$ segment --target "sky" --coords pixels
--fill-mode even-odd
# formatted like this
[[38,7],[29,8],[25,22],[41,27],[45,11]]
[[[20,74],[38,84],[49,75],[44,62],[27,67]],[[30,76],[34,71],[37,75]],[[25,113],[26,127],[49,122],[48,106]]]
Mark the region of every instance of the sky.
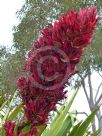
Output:
[[23,5],[25,0],[0,0],[0,45],[5,45],[7,47],[11,47],[11,46],[13,42],[12,30],[13,26],[18,24],[19,22],[19,21],[16,16],[16,12],[21,9],[22,5]]

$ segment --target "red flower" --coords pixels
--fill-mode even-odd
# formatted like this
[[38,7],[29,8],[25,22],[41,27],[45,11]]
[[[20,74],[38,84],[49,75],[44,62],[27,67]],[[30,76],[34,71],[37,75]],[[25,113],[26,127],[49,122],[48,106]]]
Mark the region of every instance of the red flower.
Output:
[[96,25],[98,19],[97,15],[97,11],[96,7],[90,7],[92,8],[81,9],[78,13],[73,10],[70,11],[69,14],[65,14],[62,16],[56,21],[55,21],[54,25],[50,24],[49,25],[48,27],[43,29],[39,38],[36,42],[35,40],[32,50],[28,52],[28,59],[25,68],[27,72],[27,76],[25,77],[21,77],[18,81],[18,87],[19,87],[23,102],[25,102],[26,106],[24,107],[26,115],[29,121],[36,125],[40,125],[46,122],[48,118],[48,113],[53,110],[55,109],[55,105],[56,105],[58,101],[62,100],[65,96],[66,92],[64,92],[64,85],[68,80],[75,72],[75,67],[78,62],[79,64],[80,58],[85,48],[91,41],[93,36],[93,32]]
[[11,123],[8,119],[5,123],[5,126],[6,136],[16,136],[14,135],[14,131],[16,124],[17,123]]
[[43,98],[39,97],[35,100],[30,100],[29,102],[24,108],[26,115],[26,116],[30,122],[32,122],[35,126],[36,124],[39,125],[43,124],[47,121],[48,117],[48,114],[51,110],[55,108],[55,106],[56,102],[52,101],[47,98],[47,95],[46,98],[42,97]]

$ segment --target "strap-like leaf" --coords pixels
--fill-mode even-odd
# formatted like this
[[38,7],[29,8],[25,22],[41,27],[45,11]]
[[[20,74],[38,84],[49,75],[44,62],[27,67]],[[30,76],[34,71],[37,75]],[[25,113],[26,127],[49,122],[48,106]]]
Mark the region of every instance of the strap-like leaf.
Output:
[[74,134],[78,131],[76,130],[80,127],[81,123],[80,121],[78,124],[74,126],[74,127],[68,136],[74,136]]
[[85,134],[88,127],[93,120],[95,115],[96,115],[96,114],[98,110],[97,108],[96,110],[91,113],[91,115],[89,115],[86,119],[77,130],[77,132],[72,136],[78,136],[80,133],[80,136],[83,136]]
[[52,125],[50,130],[42,136],[56,136],[59,131],[60,130],[62,126],[61,125],[63,122],[72,104],[77,93],[77,91],[75,91],[72,97],[69,102],[66,106],[64,110],[63,110],[59,116],[55,121],[53,125]]
[[11,100],[7,110],[5,115],[3,119],[3,122],[1,123],[4,123],[8,116],[12,105],[14,99],[17,94],[17,92],[16,90]]
[[22,108],[23,104],[22,102],[21,104],[20,104],[12,111],[11,112],[8,118],[10,121],[13,121],[20,112],[23,112]]

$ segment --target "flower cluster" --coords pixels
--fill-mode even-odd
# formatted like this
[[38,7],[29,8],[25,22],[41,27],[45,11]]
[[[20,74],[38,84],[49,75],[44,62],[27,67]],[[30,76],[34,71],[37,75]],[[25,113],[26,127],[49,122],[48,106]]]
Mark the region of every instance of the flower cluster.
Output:
[[[79,63],[80,59],[85,47],[91,42],[93,35],[93,31],[96,25],[98,19],[97,15],[97,11],[96,7],[89,7],[91,8],[81,9],[78,13],[73,10],[70,11],[69,14],[66,13],[57,20],[53,25],[49,23],[48,27],[44,28],[41,32],[41,34],[38,40],[34,42],[33,48],[29,51],[28,55],[28,59],[26,65],[25,64],[25,69],[27,72],[26,78],[22,76],[18,81],[17,84],[19,88],[22,99],[25,104],[24,110],[27,118],[29,122],[33,124],[35,126],[45,124],[48,119],[48,115],[50,111],[54,110],[56,105],[58,101],[62,100],[65,96],[66,92],[64,90],[64,83],[66,83],[68,79],[71,76],[75,73],[75,67],[77,63]],[[60,82],[65,78],[64,82],[60,86]],[[67,73],[66,69],[68,69]]]

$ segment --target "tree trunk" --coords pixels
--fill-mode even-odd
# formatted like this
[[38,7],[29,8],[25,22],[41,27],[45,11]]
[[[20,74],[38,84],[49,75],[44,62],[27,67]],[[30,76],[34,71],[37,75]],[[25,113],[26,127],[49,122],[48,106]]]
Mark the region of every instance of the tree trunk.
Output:
[[99,136],[102,136],[102,116],[100,110],[99,111],[97,114],[98,122],[98,127],[100,132]]
[[100,132],[99,136],[102,136],[102,115],[99,122],[99,126]]

